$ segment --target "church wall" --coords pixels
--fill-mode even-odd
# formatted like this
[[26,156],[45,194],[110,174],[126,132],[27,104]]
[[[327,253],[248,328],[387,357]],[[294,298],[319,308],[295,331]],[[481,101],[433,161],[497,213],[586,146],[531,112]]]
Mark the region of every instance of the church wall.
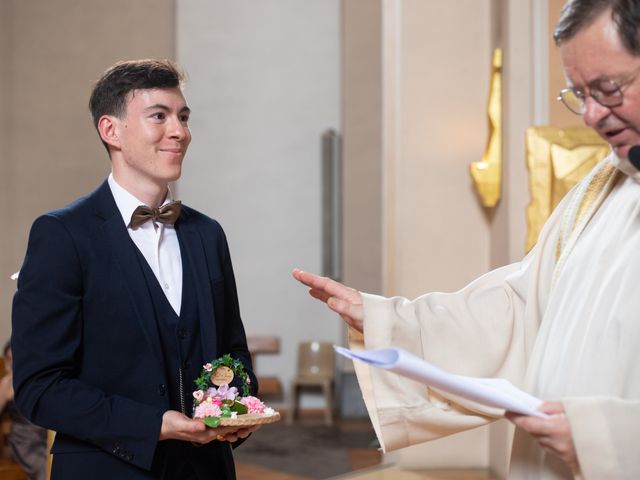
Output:
[[384,120],[383,113],[383,49],[382,29],[383,15],[382,2],[367,0],[347,0],[342,2],[342,103],[343,158],[344,272],[344,282],[363,291],[379,294],[383,292],[383,247],[384,229],[382,188],[383,176],[383,166],[382,162],[384,147],[382,133]]
[[[10,313],[8,301],[15,286],[13,281],[9,279],[13,266],[6,253],[10,242],[10,225],[15,220],[5,217],[3,233],[0,237],[0,293],[0,305],[1,309],[0,324],[0,342],[4,342],[8,335],[8,328]],[[0,2],[0,105],[8,106],[11,96],[10,73],[11,46],[10,41],[10,25],[9,20],[11,11],[9,2]],[[9,182],[10,160],[9,155],[12,123],[10,121],[10,110],[6,108],[0,108],[0,205],[6,206],[10,203],[9,190]]]

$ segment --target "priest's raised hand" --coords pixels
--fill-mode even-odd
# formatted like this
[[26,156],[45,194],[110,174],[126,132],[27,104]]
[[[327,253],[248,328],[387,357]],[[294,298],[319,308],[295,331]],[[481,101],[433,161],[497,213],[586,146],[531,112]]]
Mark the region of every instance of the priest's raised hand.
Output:
[[300,282],[310,288],[309,292],[311,296],[327,304],[330,309],[341,315],[341,316],[349,326],[362,333],[363,331],[363,322],[364,314],[361,294],[356,290],[331,279],[327,277],[323,277],[295,268],[292,273],[293,277]]

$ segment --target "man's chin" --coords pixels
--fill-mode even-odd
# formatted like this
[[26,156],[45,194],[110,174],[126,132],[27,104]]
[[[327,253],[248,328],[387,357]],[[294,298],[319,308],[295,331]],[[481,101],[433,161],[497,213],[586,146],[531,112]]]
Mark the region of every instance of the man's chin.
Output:
[[626,145],[612,146],[614,152],[618,158],[623,159],[628,159],[628,155],[630,148],[634,145],[628,145],[624,144]]
[[171,172],[166,176],[166,181],[169,182],[174,182],[178,180],[181,176],[181,169],[177,169],[179,170]]

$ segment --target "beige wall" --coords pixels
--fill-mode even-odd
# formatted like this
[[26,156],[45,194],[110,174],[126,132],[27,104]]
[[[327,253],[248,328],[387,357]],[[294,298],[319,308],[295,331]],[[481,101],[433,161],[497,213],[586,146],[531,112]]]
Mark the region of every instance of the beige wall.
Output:
[[109,162],[90,121],[87,105],[92,82],[108,66],[118,60],[145,57],[173,58],[174,54],[174,0],[113,0],[109,2],[70,0],[4,0],[0,2],[1,72],[2,111],[11,121],[8,129],[1,128],[0,144],[9,148],[2,148],[2,191],[13,208],[12,218],[4,222],[7,234],[2,236],[6,243],[1,250],[0,294],[0,310],[4,319],[0,322],[0,341],[9,335],[11,298],[16,285],[7,277],[19,268],[24,255],[29,227],[38,214],[61,206],[96,187],[109,171]]
[[395,121],[388,126],[384,139],[397,145],[384,161],[393,171],[393,178],[385,186],[387,213],[393,220],[387,224],[394,237],[394,245],[386,249],[385,255],[396,268],[389,270],[387,294],[401,294],[410,298],[430,290],[447,291],[456,290],[489,268],[489,225],[476,196],[468,171],[469,164],[482,158],[487,136],[486,102],[488,98],[491,55],[491,39],[490,2],[486,0],[459,0],[455,2],[425,2],[421,0],[404,0],[398,2],[395,59],[390,54],[389,72],[396,74],[395,85],[385,90],[388,99],[394,98],[394,104],[386,107],[395,109]]
[[[0,109],[0,205],[5,206],[9,204],[9,157],[11,133],[10,109],[6,107],[10,99],[10,75],[9,77],[11,53],[9,21],[11,11],[9,2],[0,1],[0,105],[6,106]],[[10,241],[13,233],[9,226],[13,223],[12,219],[5,218],[2,235],[0,235],[0,288],[2,289],[0,305],[0,344],[8,337],[10,318],[10,309],[8,300],[14,287],[13,283],[8,277],[15,269],[7,253],[9,249]]]
[[549,125],[558,127],[579,126],[583,125],[582,118],[572,113],[560,102],[556,100],[557,95],[561,89],[565,87],[566,83],[562,66],[559,50],[555,45],[552,37],[555,26],[562,8],[566,0],[548,0],[549,44],[549,84],[550,100],[549,109]]
[[342,5],[342,120],[343,146],[343,214],[344,282],[365,291],[381,294],[383,290],[383,259],[382,170],[383,144],[382,139],[383,118],[382,37],[382,2],[374,0],[343,0]]

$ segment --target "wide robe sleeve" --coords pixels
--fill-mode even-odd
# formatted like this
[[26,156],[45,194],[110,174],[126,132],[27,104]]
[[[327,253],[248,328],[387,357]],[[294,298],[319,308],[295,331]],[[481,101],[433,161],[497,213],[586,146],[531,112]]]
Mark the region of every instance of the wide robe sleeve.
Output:
[[[542,231],[537,245],[522,261],[491,271],[456,293],[429,293],[411,301],[400,297],[387,298],[363,293],[364,315],[364,335],[350,330],[350,347],[354,349],[372,349],[400,347],[455,374],[482,377],[500,377],[508,379],[516,386],[522,387],[529,358],[546,303],[555,262],[559,227],[565,200],[554,212]],[[353,362],[368,411],[382,448],[389,451],[441,437],[485,424],[502,416],[502,410],[487,407],[431,389],[419,383],[381,369],[372,368],[360,362]]]
[[606,397],[591,397],[579,398],[574,397],[562,399],[566,414],[569,420],[583,479],[640,479],[640,461],[638,457],[638,437],[640,430],[640,401]]

